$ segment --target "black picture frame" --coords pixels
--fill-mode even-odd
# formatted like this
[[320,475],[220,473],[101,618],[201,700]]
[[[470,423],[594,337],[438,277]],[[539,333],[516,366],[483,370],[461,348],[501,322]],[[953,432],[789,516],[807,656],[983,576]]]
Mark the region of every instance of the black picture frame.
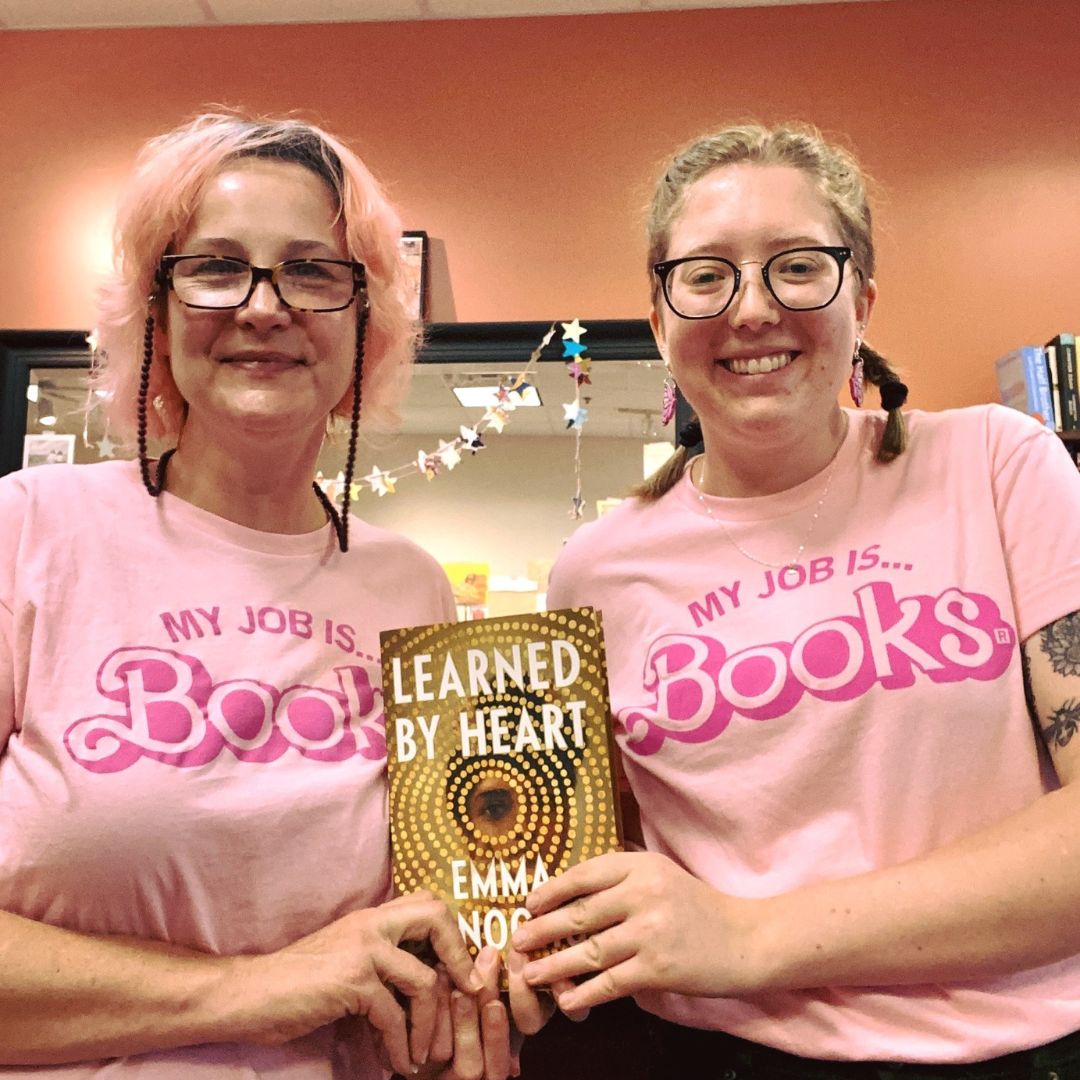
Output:
[[26,432],[26,404],[31,368],[90,368],[90,350],[86,340],[86,331],[42,331],[0,331],[0,476],[22,468],[24,439]]

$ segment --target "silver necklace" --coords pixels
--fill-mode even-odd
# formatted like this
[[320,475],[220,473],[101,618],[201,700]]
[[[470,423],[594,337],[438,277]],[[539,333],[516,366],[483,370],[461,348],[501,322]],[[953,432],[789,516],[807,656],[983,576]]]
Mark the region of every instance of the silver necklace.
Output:
[[814,508],[810,522],[795,554],[787,561],[778,563],[760,558],[749,552],[738,543],[725,522],[715,516],[694,478],[693,470],[698,460],[704,461],[704,454],[692,462],[689,471],[689,480],[698,500],[708,517],[722,529],[726,538],[738,552],[751,561],[772,569],[783,570],[796,568],[815,530],[824,504],[828,496],[833,476],[847,432],[846,425],[844,435],[828,467],[822,492]]

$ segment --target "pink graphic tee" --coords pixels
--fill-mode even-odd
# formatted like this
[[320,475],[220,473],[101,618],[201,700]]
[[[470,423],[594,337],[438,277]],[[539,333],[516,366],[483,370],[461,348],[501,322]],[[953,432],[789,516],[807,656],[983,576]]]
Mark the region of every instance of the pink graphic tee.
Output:
[[[383,713],[377,638],[382,629],[454,618],[450,585],[434,560],[405,539],[351,519],[349,553],[341,555],[329,527],[297,537],[259,533],[216,517],[167,494],[154,501],[141,487],[134,464],[110,462],[92,466],[48,466],[0,478],[0,909],[83,933],[136,935],[222,955],[272,952],[353,909],[383,902],[390,894]],[[311,1080],[383,1077],[370,1048],[340,1045],[329,1027],[277,1050],[228,1043],[75,1066],[0,1068],[0,1076],[77,1079],[97,1077]]]
[[[687,479],[652,506],[631,499],[573,536],[553,570],[548,606],[597,605],[603,612],[617,739],[642,813],[646,842],[720,890],[741,897],[763,897],[900,863],[963,837],[1031,803],[1057,783],[1041,759],[1025,703],[1018,642],[1080,606],[1080,476],[1057,438],[1020,413],[993,406],[938,413],[909,412],[910,448],[890,465],[873,460],[884,414],[855,412],[820,519],[797,567],[772,570],[738,551],[781,565],[798,547],[824,487],[822,475],[779,495],[744,500],[710,499],[711,519]],[[839,1059],[950,1062],[977,1060],[1044,1043],[1080,1027],[1080,957],[1011,976],[940,985],[775,992],[750,1001],[642,994],[641,1004],[679,1023],[726,1031],[804,1056]]]

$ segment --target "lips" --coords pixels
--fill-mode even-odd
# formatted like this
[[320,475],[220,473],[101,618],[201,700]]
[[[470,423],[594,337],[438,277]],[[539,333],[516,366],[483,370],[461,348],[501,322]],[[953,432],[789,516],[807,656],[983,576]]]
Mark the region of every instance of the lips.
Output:
[[728,371],[737,375],[750,375],[767,374],[787,368],[797,357],[799,353],[792,351],[785,351],[765,354],[749,357],[727,358],[721,358],[717,361]]
[[306,361],[302,358],[276,352],[241,352],[222,357],[219,362],[226,364],[235,364],[247,366],[306,366]]

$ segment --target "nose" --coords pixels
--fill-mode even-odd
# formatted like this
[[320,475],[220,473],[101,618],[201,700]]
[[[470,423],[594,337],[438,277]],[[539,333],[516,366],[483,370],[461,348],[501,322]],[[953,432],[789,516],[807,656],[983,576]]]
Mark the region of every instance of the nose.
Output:
[[279,325],[287,325],[291,320],[290,310],[279,297],[272,283],[268,278],[257,282],[245,305],[237,309],[237,320],[259,329],[269,329]]
[[743,270],[739,287],[726,314],[730,324],[734,327],[756,328],[777,323],[780,318],[780,308],[766,285],[760,262],[752,261],[739,264]]

